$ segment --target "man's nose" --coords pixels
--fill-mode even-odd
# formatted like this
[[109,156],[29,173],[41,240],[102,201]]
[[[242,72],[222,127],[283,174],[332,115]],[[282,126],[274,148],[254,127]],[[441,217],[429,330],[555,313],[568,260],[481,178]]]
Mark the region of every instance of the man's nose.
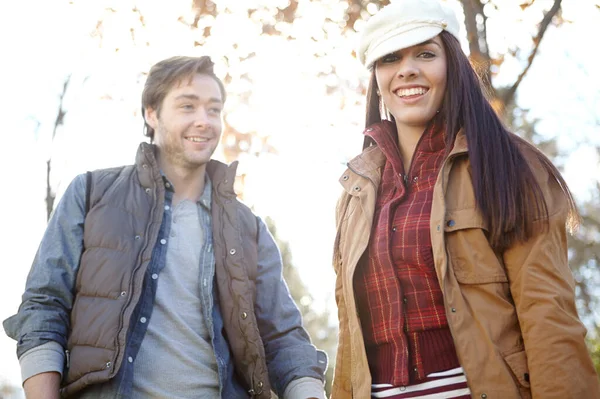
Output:
[[205,128],[208,126],[209,122],[208,113],[205,107],[198,107],[195,114],[195,126],[198,127]]

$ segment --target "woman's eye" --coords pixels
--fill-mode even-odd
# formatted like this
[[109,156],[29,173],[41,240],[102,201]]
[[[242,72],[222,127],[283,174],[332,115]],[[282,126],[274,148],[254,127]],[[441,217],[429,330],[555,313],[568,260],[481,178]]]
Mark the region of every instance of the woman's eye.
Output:
[[435,53],[428,51],[426,51],[419,54],[419,57],[428,59],[433,58],[436,56]]
[[394,54],[389,54],[381,58],[381,63],[389,63],[397,61],[400,58]]

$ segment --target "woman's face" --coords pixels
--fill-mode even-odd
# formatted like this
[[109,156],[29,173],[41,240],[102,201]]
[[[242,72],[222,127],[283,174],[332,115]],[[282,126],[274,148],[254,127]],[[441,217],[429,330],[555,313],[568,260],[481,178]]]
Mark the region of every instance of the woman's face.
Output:
[[447,74],[447,67],[446,54],[440,36],[436,37],[423,43],[389,54],[376,61],[375,66],[376,79],[383,102],[395,119],[399,132],[404,127],[424,129],[440,108],[446,90]]

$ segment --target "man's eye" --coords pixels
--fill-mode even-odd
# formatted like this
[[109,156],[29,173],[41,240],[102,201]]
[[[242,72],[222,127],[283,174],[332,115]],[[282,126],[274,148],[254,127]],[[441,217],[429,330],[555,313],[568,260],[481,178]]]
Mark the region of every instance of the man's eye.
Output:
[[193,110],[194,108],[192,104],[183,104],[179,107],[185,110]]
[[222,111],[221,108],[210,108],[209,111],[210,112],[217,115],[221,114]]

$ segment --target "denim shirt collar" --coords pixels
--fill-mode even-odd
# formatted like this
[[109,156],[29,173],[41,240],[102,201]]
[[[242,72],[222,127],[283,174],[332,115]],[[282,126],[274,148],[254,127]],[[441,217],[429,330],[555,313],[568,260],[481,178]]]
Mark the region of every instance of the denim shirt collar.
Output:
[[[202,194],[197,203],[205,208],[210,211],[211,210],[212,192],[212,182],[208,173],[205,173],[204,177],[205,177],[204,189]],[[166,190],[174,193],[173,185],[161,169],[160,171]]]

